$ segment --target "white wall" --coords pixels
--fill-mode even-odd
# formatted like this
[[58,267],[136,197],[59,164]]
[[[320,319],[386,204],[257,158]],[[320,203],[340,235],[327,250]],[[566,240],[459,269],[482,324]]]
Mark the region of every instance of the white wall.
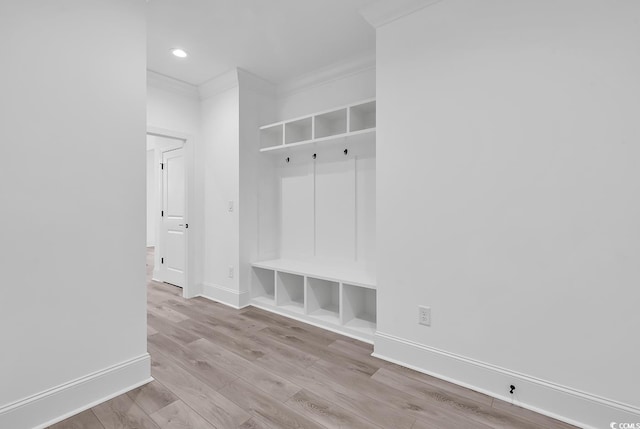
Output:
[[[8,0],[0,2],[0,42],[3,58],[0,73],[0,130],[3,165],[0,171],[3,229],[0,235],[0,270],[3,276],[0,306],[0,337],[3,343],[0,357],[0,427],[31,428],[149,379],[149,361],[146,353],[145,222],[145,3],[141,0],[95,0],[29,1]],[[83,377],[84,383],[72,387],[69,383]],[[40,393],[37,403],[29,398]],[[100,378],[91,375],[104,370]]]
[[[378,156],[378,197],[379,291],[378,330],[414,345],[413,351],[425,346],[549,382],[570,389],[567,397],[583,391],[594,404],[626,404],[640,411],[637,328],[640,324],[640,272],[637,265],[640,258],[640,170],[636,167],[640,154],[640,50],[639,2],[631,0],[547,0],[532,2],[446,0],[377,29]],[[602,428],[620,411],[612,408],[609,415],[572,415],[564,399],[551,411]],[[433,323],[430,329],[417,324],[417,304],[432,306]],[[507,385],[492,386],[490,381],[482,388],[504,396]],[[518,398],[529,405],[538,401],[523,389]],[[443,374],[473,385],[468,374]],[[415,360],[415,365],[430,370],[429,362]],[[391,356],[407,362],[410,353]]]
[[156,127],[176,131],[195,136],[199,136],[201,129],[200,102],[196,88],[186,84],[182,84],[172,79],[162,77],[150,71],[148,75],[147,98],[147,123],[149,127]]
[[147,216],[146,243],[147,247],[155,246],[156,238],[156,228],[157,224],[156,219],[158,207],[157,198],[156,166],[155,153],[153,149],[151,150],[147,150],[146,171],[146,197]]
[[[205,294],[214,295],[205,288],[220,288],[238,292],[238,276],[229,277],[228,270],[231,265],[237,271],[239,264],[239,225],[237,205],[239,200],[239,104],[238,85],[230,87],[202,100],[202,115],[205,171],[204,178],[204,190],[205,233],[204,274]],[[230,212],[227,207],[230,200],[234,203],[234,211]]]

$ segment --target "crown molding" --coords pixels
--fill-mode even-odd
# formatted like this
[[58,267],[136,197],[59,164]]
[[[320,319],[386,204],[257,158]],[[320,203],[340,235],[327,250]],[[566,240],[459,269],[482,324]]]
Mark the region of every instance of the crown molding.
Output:
[[376,65],[375,51],[369,51],[361,55],[339,62],[330,65],[302,75],[282,83],[277,86],[277,93],[280,97],[329,83],[333,81],[369,70],[375,69]]
[[276,97],[276,85],[258,76],[243,69],[239,68],[237,69],[238,79],[241,90],[245,89],[271,97]]
[[198,89],[200,100],[205,100],[225,91],[239,86],[239,77],[237,67],[230,70],[207,81],[199,86]]
[[153,87],[171,92],[191,97],[198,97],[198,89],[196,86],[176,79],[151,70],[147,70],[147,84]]
[[375,28],[380,27],[405,16],[444,0],[380,0],[364,7],[359,11],[365,20]]
[[242,68],[234,68],[205,82],[198,86],[193,85],[170,77],[151,70],[147,70],[147,82],[149,86],[188,96],[195,96],[202,100],[212,97],[229,89],[242,85],[242,87],[272,97],[286,95],[326,84],[330,82],[366,71],[375,69],[376,64],[375,57],[375,51],[371,50],[355,57],[329,65],[297,77],[283,83],[276,85]]

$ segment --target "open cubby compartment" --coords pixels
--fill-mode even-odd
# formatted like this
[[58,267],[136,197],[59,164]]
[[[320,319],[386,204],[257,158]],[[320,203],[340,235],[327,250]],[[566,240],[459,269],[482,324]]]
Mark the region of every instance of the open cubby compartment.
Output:
[[307,277],[307,314],[313,317],[332,323],[339,324],[339,314],[340,286],[338,282],[324,280],[311,277]]
[[284,134],[283,135],[284,125],[282,124],[273,125],[264,127],[260,129],[260,149],[266,149],[279,146],[283,144],[283,140]]
[[343,284],[343,297],[341,311],[342,321],[345,326],[349,328],[371,334],[375,333],[376,325],[376,291],[377,290],[348,284]]
[[376,102],[373,101],[368,102],[350,107],[350,127],[349,131],[352,132],[375,128],[376,126]]
[[312,129],[313,125],[312,117],[309,117],[285,123],[285,143],[288,144],[301,142],[311,140],[312,138]]
[[276,277],[276,305],[295,312],[304,313],[304,277],[300,275],[292,274],[284,272],[277,272]]
[[273,304],[275,299],[275,271],[256,267],[252,267],[252,299],[266,303]]
[[347,108],[342,109],[321,114],[315,116],[315,132],[314,139],[323,138],[343,134],[347,132]]

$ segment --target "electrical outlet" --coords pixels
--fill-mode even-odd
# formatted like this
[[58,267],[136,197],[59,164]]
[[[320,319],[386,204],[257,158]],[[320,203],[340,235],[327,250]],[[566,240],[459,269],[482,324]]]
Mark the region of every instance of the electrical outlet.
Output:
[[228,276],[229,278],[233,278],[234,276],[234,268],[233,266],[229,266],[228,269]]
[[233,212],[234,210],[234,201],[228,201],[228,210],[229,212]]
[[431,308],[429,307],[423,306],[419,306],[419,318],[418,323],[422,325],[429,326],[431,326]]

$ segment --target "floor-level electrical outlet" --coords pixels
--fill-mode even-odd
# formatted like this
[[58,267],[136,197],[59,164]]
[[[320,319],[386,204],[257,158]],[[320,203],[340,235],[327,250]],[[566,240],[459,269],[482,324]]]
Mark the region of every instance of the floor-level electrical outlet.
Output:
[[233,266],[229,266],[228,269],[228,276],[229,278],[233,278],[234,276],[234,268]]
[[423,306],[419,306],[419,318],[418,323],[422,325],[429,326],[431,326],[431,308],[429,307]]

